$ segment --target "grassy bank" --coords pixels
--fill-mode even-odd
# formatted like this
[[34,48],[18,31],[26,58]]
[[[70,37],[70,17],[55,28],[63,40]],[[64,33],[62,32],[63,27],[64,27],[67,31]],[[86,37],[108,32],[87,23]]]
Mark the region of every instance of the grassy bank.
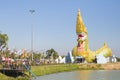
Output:
[[[27,74],[25,74],[25,76],[23,77],[22,76],[19,76],[19,77],[11,77],[3,74],[3,73],[0,72],[0,80],[28,80],[29,78]],[[0,65],[0,68],[2,68],[2,66]],[[26,73],[26,72],[25,73]],[[27,73],[28,73],[28,72]]]
[[102,66],[98,64],[90,65],[92,64],[59,64],[57,65],[48,65],[38,66],[40,67],[36,66],[32,66],[31,70],[38,76],[49,74],[61,72],[64,72],[76,70],[93,70],[104,69],[100,67]]
[[[105,64],[64,64],[50,65],[45,65],[35,66],[31,66],[31,71],[35,74],[37,75],[35,76],[40,76],[50,74],[62,72],[64,72],[76,70],[102,70],[100,69],[105,70],[120,70],[120,63],[109,63]],[[26,72],[24,73],[27,74],[26,76],[23,76],[25,77],[16,77],[18,78],[9,77],[1,73],[0,74],[0,80],[28,80],[28,77],[27,75],[30,75],[28,74],[30,73]]]
[[7,76],[1,73],[0,74],[0,80],[28,80],[30,78],[26,77],[18,77],[16,78]]
[[34,73],[38,76],[42,76],[43,75],[55,73],[64,72],[76,70],[120,70],[120,63],[114,63],[100,64],[95,64],[91,63],[89,64],[64,64],[50,65],[35,66],[30,67],[32,68],[31,69],[33,72]]
[[[31,71],[35,74],[37,75],[35,76],[40,76],[50,74],[62,72],[64,72],[76,70],[88,70],[95,69],[93,70],[97,69],[101,69],[99,65],[95,65],[97,66],[93,65],[95,66],[88,64],[59,64],[55,65],[45,65],[35,66],[31,66]],[[25,72],[26,76],[22,77],[12,78],[14,77],[9,77],[1,73],[0,74],[0,78],[1,76],[0,80],[28,80],[28,77],[29,73],[27,72]]]

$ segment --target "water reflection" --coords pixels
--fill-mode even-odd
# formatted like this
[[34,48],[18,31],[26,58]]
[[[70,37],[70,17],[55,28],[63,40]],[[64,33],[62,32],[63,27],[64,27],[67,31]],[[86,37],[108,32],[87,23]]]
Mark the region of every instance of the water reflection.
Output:
[[81,71],[76,71],[70,72],[66,72],[54,74],[49,75],[41,76],[36,79],[33,80],[120,80],[120,70],[83,70]]
[[77,71],[77,80],[120,80],[120,76],[119,73],[120,75],[120,70],[87,70],[83,71]]
[[90,71],[84,70],[82,71],[78,71],[76,77],[77,75],[77,80],[89,80],[90,75],[92,71],[88,70]]

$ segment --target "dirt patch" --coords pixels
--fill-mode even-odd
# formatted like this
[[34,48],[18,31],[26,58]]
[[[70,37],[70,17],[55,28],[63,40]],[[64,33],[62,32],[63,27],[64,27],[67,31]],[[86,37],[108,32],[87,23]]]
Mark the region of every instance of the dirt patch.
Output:
[[120,70],[120,62],[116,62],[118,63],[111,63],[103,64],[100,66],[106,70]]

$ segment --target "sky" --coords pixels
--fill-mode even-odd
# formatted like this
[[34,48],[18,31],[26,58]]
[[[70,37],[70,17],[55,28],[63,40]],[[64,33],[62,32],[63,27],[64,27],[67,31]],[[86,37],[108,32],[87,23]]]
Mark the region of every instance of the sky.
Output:
[[[9,38],[8,45],[10,49],[18,49],[16,50],[22,49],[31,50],[31,31],[33,31],[33,50],[38,51],[44,52],[45,51],[52,48],[56,50],[60,55],[67,55],[68,51],[71,51],[73,47],[77,45],[77,41],[76,28],[76,20],[78,9],[80,9],[83,20],[88,32],[89,44],[89,48],[94,51],[102,47],[105,41],[107,43],[108,47],[112,49],[114,55],[118,56],[120,57],[120,28],[120,0],[1,0],[0,3],[0,31],[3,33],[7,34]],[[35,10],[35,11],[32,15],[29,11],[29,10]]]

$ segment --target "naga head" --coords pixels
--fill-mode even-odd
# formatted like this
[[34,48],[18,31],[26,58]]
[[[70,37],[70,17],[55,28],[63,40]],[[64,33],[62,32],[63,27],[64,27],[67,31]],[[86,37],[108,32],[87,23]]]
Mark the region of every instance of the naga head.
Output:
[[80,42],[84,42],[87,38],[87,34],[84,32],[80,32],[82,33],[77,34],[78,36],[78,40],[77,38],[78,44]]
[[78,47],[84,48],[81,50],[83,51],[87,50],[85,48],[88,43],[85,42],[88,40],[88,35],[86,27],[84,25],[80,12],[80,10],[78,10],[78,12],[76,24],[76,33],[78,37],[77,42],[78,40]]
[[80,10],[78,10],[78,12],[76,24],[76,33],[78,37],[77,42],[78,40],[78,45],[74,48],[72,53],[73,53],[74,56],[78,56],[87,57],[88,55],[87,51],[88,49],[88,35],[86,27],[85,27],[83,22],[82,19],[81,15],[80,14]]

